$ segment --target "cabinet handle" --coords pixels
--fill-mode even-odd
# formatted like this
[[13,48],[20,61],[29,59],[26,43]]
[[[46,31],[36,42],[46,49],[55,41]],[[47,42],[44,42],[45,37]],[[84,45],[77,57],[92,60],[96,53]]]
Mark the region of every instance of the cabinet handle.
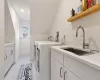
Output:
[[62,69],[62,66],[60,69],[60,77],[62,77],[61,73]]
[[13,50],[11,50],[11,55],[13,55]]
[[34,44],[34,55],[33,58],[34,56],[34,61],[36,61],[36,46]]
[[38,72],[40,72],[40,53],[39,51],[39,55],[38,58],[39,56],[38,65]]
[[38,53],[38,72],[40,72],[40,51],[37,47]]
[[64,80],[66,80],[66,74],[67,72],[65,70],[64,75]]
[[7,60],[7,55],[5,54],[4,60]]

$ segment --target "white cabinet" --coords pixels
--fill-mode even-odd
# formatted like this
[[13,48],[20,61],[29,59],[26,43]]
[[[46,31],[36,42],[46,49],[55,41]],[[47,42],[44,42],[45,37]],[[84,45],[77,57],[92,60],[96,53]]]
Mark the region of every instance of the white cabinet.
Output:
[[51,80],[63,80],[63,65],[58,62],[57,60],[52,57],[51,58]]
[[63,54],[58,51],[52,50],[51,51],[51,56],[53,57],[62,64],[63,64]]
[[5,51],[4,56],[5,54],[4,59],[4,72],[5,76],[6,74],[9,70],[14,62],[14,44],[10,44],[5,46]]
[[79,61],[73,58],[66,55],[64,55],[64,66],[65,66],[76,75],[82,80],[100,80],[100,70],[98,70],[94,68]]
[[[70,71],[66,68],[65,68],[63,64],[61,64],[64,62],[63,59],[62,57],[62,60],[59,61],[55,56],[55,54],[57,55],[57,53],[56,53],[52,53],[51,58],[51,80],[81,80]],[[51,51],[53,52],[55,51]],[[59,53],[58,52],[58,54],[59,54]],[[53,55],[54,55],[54,56],[53,57]],[[56,58],[56,59],[55,60],[55,58]],[[60,63],[60,62],[61,62],[62,63]],[[62,61],[63,61],[63,62],[62,62]]]
[[52,56],[51,59],[51,80],[56,80],[56,61]]
[[66,68],[64,66],[64,80],[81,80],[77,77],[71,72]]
[[51,49],[51,80],[100,80],[100,70],[98,70],[80,61],[70,56],[67,56],[67,55],[53,49]]

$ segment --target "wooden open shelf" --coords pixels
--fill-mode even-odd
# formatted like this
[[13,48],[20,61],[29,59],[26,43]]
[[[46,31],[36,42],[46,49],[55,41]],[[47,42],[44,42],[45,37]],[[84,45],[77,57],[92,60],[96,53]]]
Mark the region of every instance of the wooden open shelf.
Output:
[[86,16],[94,13],[98,11],[100,11],[100,3],[98,4],[97,4],[90,8],[85,11],[83,11],[80,13],[72,17],[67,20],[68,22],[72,22]]

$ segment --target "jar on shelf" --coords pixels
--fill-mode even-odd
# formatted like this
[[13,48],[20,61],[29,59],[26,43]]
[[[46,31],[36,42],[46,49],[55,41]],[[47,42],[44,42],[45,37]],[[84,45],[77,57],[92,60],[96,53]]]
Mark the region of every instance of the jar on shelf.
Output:
[[82,0],[82,11],[85,11],[87,8],[87,0]]

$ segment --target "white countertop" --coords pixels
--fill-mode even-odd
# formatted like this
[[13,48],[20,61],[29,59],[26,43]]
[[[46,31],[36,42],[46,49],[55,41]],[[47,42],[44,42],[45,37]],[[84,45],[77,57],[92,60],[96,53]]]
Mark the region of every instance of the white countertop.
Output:
[[44,44],[44,45],[47,44],[62,44],[60,42],[56,42],[50,41],[35,41],[34,45],[35,44],[41,44],[39,45]]
[[71,53],[73,52],[66,51],[60,48],[72,47],[81,48],[79,47],[74,46],[70,45],[72,46],[53,46],[52,49],[55,50],[56,50],[62,53],[63,54],[73,58],[82,62],[96,69],[100,70],[100,52],[98,53],[87,55],[79,56],[75,54]]
[[14,45],[13,41],[12,43],[5,43],[5,46]]

